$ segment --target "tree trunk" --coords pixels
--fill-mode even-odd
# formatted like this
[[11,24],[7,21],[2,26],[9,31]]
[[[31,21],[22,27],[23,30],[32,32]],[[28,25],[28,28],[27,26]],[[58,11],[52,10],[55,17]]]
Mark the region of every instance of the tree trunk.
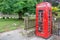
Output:
[[22,16],[22,11],[18,12],[18,14],[19,18],[17,19],[23,19]]

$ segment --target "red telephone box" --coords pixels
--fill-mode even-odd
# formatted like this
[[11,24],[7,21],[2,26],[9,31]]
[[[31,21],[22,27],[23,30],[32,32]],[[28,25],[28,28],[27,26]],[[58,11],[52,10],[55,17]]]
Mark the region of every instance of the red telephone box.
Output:
[[52,11],[51,4],[47,2],[43,2],[41,3],[36,5],[36,35],[39,36],[44,37],[42,38],[47,38],[51,36],[52,30]]

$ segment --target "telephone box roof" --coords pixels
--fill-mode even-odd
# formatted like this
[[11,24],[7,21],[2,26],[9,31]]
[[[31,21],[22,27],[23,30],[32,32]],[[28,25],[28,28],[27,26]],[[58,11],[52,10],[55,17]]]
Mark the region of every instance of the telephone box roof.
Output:
[[47,2],[44,2],[37,4],[37,7],[51,7],[51,4]]

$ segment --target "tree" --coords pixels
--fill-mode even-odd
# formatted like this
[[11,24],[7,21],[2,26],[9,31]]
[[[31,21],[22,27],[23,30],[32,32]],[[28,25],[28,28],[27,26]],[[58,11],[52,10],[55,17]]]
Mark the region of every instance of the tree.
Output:
[[[7,13],[7,14],[10,13],[8,14],[14,13],[18,13],[19,17],[20,20],[22,18],[22,14],[23,16],[25,12],[27,12],[31,14],[31,13],[35,13],[35,8],[37,7],[35,7],[38,2],[37,0],[0,0],[0,11],[4,13],[4,14]],[[40,0],[40,1],[41,1],[42,0]]]

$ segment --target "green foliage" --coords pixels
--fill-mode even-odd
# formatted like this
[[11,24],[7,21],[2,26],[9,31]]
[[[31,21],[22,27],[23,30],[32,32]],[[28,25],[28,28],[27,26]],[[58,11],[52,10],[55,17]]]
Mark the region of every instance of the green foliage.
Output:
[[27,12],[31,13],[35,13],[35,7],[38,2],[42,2],[44,0],[38,0],[40,1],[36,0],[0,0],[0,11],[4,13],[12,13],[17,12],[18,14],[19,11],[23,11],[24,13]]
[[37,0],[37,3],[43,2],[43,0]]
[[57,12],[58,11],[58,7],[52,7],[52,12]]
[[59,7],[58,12],[60,12],[60,3],[58,6],[58,9]]
[[60,8],[60,3],[58,6],[59,10]]
[[59,3],[57,2],[52,2],[52,6],[55,6],[53,7],[58,6]]
[[10,13],[22,11],[25,12],[32,12],[30,13],[35,12],[35,7],[37,3],[37,1],[35,0],[0,0],[0,11],[4,13]]

